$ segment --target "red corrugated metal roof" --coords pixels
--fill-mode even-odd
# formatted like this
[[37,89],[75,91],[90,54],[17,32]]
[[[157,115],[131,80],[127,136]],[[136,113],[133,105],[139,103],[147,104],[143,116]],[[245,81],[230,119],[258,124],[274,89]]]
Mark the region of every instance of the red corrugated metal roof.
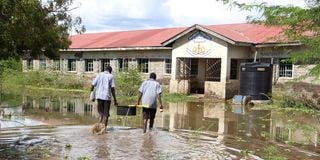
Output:
[[258,43],[262,43],[279,42],[279,40],[284,40],[282,34],[283,29],[280,27],[274,27],[256,24],[243,23],[241,24],[228,24],[222,25],[202,26],[210,30],[230,39],[237,42],[252,43],[256,44]]
[[[144,30],[126,31],[114,32],[92,33],[71,36],[72,43],[70,46],[71,49],[81,49],[104,48],[110,48],[143,47],[158,47],[162,46],[161,43],[173,37],[183,31],[187,29],[187,27],[183,27],[179,28],[170,28],[156,29]],[[268,27],[263,25],[243,23],[241,24],[230,24],[220,25],[202,26],[214,32],[232,40],[236,42],[253,43],[255,44],[260,43],[276,42],[277,41],[274,37],[281,35],[282,28],[278,27]]]
[[182,27],[180,28],[169,28],[159,29],[143,30],[129,31],[113,32],[95,33],[91,33],[79,35],[72,36],[71,39],[72,43],[70,47],[71,48],[105,48],[138,47],[157,47],[161,46],[161,43],[177,34],[186,29]]

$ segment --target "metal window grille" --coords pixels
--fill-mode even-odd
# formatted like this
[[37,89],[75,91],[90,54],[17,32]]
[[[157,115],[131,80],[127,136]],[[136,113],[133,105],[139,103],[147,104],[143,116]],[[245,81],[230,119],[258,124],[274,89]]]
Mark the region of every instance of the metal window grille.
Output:
[[27,59],[27,69],[31,70],[32,68],[33,70],[33,60],[31,59]]
[[69,59],[68,62],[68,71],[76,71],[76,60],[74,59]]
[[280,60],[279,67],[279,77],[292,77],[292,70],[293,66],[292,63],[286,62],[281,62]]
[[176,79],[181,80],[185,80],[190,78],[191,76],[191,59],[189,58],[177,58],[176,65]]
[[149,64],[149,60],[147,59],[138,59],[138,63],[139,71],[143,73],[148,73],[149,72],[149,68],[147,67],[149,67],[148,62]]
[[88,72],[93,72],[93,60],[91,59],[86,59],[85,62],[85,71]]
[[221,59],[207,59],[206,72],[206,81],[220,81],[221,67]]
[[74,113],[75,111],[75,102],[69,102],[68,100],[67,105],[67,112]]
[[110,66],[110,59],[102,59],[101,63],[102,69],[101,67],[102,70],[100,71],[105,71],[108,66]]
[[93,105],[91,104],[85,104],[84,107],[84,112],[92,112]]
[[120,58],[122,59],[118,59],[118,65],[119,71],[127,72],[128,70],[128,58]]
[[165,73],[167,74],[171,74],[171,69],[172,71],[171,67],[172,69],[172,60],[170,59],[165,59]]

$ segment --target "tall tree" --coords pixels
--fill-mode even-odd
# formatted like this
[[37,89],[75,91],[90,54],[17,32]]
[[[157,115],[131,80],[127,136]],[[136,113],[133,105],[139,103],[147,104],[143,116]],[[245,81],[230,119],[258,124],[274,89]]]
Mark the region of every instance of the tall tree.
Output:
[[303,43],[308,49],[302,53],[292,53],[292,61],[294,62],[315,63],[316,65],[310,72],[310,74],[320,78],[320,0],[305,0],[305,7],[299,7],[291,5],[284,6],[276,5],[271,5],[265,2],[257,3],[241,3],[236,0],[221,0],[226,4],[238,7],[244,10],[254,10],[260,12],[261,15],[252,17],[248,17],[248,21],[254,23],[262,23],[268,25],[272,25],[281,26],[285,28],[284,32],[290,40],[295,41],[299,41]]
[[46,1],[38,0],[0,0],[0,59],[6,59],[10,57],[20,57],[29,54],[33,57],[38,57],[41,53],[50,58],[55,58],[59,57],[59,49],[67,49],[70,43],[69,36],[69,32],[73,29],[80,33],[85,31],[85,27],[81,25],[81,18],[78,17],[74,18],[70,15],[70,11],[76,8],[72,8],[73,0],[44,0]]

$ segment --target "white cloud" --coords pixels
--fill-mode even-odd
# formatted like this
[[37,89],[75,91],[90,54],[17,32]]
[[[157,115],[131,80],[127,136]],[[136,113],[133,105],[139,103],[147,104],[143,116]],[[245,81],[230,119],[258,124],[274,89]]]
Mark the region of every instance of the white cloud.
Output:
[[222,3],[223,2],[218,2],[214,0],[199,0],[195,1],[175,0],[170,0],[165,4],[169,6],[171,12],[170,13],[176,23],[180,25],[188,25],[197,23],[198,24],[209,24],[228,23],[232,23],[245,22],[246,15],[250,13],[245,11],[240,12],[239,10],[235,8],[231,9],[227,6]]
[[[72,12],[73,15],[82,17],[83,23],[86,27],[88,32],[95,32],[121,30],[145,29],[150,28],[172,27],[177,26],[189,26],[195,24],[211,24],[234,23],[241,23],[245,22],[247,16],[257,14],[253,12],[241,11],[236,8],[231,8],[221,2],[217,2],[216,0],[89,0],[75,0],[74,5],[80,7]],[[286,5],[291,4],[300,6],[304,6],[304,0],[266,0],[270,4]],[[253,2],[253,0],[240,0],[243,2]],[[257,0],[257,2],[261,2],[264,0]]]

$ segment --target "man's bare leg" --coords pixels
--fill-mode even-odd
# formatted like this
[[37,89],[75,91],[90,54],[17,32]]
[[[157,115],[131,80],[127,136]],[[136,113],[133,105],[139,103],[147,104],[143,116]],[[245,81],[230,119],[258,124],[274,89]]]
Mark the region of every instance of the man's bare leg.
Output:
[[100,123],[104,122],[103,121],[103,115],[100,115]]
[[105,121],[104,122],[106,128],[108,124],[108,118],[110,117],[106,116],[105,119]]
[[149,130],[152,130],[154,122],[154,119],[150,118],[152,119],[150,119]]
[[147,125],[148,119],[144,119],[144,129],[143,133],[146,133]]

